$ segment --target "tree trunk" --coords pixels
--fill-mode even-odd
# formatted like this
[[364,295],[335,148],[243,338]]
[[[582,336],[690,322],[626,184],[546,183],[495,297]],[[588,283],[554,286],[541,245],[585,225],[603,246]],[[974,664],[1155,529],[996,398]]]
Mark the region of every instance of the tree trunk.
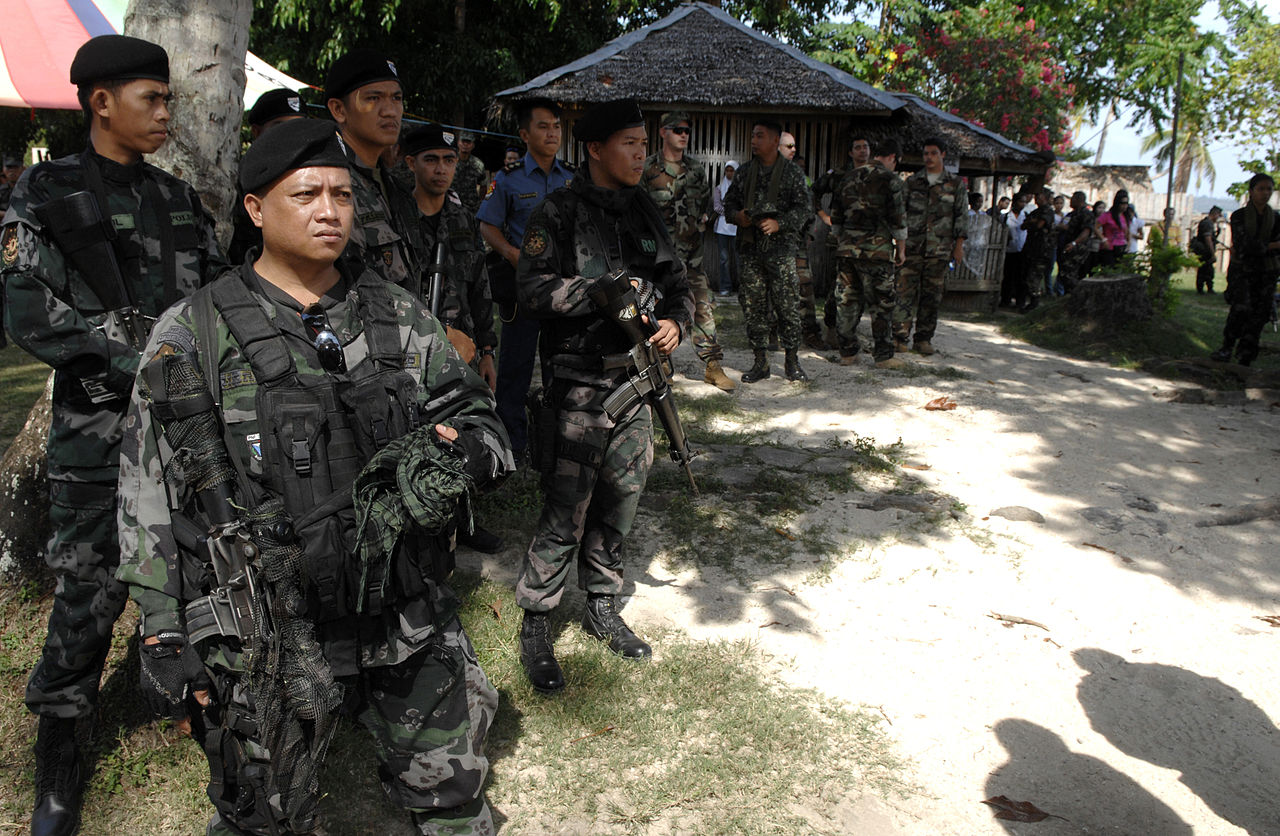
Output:
[[49,505],[46,460],[46,445],[51,419],[51,395],[53,378],[51,374],[41,397],[32,409],[24,426],[0,460],[0,577],[21,583],[39,576],[45,564],[43,559],[48,531],[48,509]]
[[1082,280],[1067,298],[1067,311],[1071,315],[1088,321],[1097,330],[1104,334],[1115,333],[1134,322],[1146,320],[1152,316],[1153,309],[1147,294],[1146,280],[1143,276],[1132,274],[1091,276]]
[[190,0],[131,0],[125,19],[125,33],[162,45],[170,55],[171,90],[174,95],[169,139],[149,161],[192,184],[218,224],[219,241],[225,250],[232,232],[231,209],[236,193],[234,178],[241,150],[240,134],[245,84],[244,66],[253,0],[223,0],[213,3]]

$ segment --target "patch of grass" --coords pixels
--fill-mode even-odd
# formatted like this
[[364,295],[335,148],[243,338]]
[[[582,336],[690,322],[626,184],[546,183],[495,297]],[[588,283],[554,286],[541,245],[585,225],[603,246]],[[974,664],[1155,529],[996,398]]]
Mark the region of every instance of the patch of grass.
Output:
[[893,755],[880,719],[870,712],[844,707],[811,690],[780,688],[766,656],[749,642],[695,642],[678,633],[649,634],[657,654],[651,663],[641,664],[619,658],[571,624],[561,625],[557,647],[569,682],[565,692],[550,699],[530,690],[520,667],[516,640],[520,615],[510,590],[485,582],[469,596],[462,616],[490,677],[504,698],[490,738],[494,762],[489,797],[495,809],[509,813],[503,833],[538,834],[564,831],[618,834],[669,832],[711,834],[830,833],[800,815],[795,802],[815,808],[816,817],[846,794],[863,790],[891,794],[908,790],[901,777],[904,764]]
[[25,424],[28,413],[43,391],[50,372],[50,368],[13,344],[0,350],[0,456]]
[[[718,444],[743,445],[761,441],[767,432],[762,428],[765,416],[742,408],[740,404],[734,397],[721,392],[699,397],[692,397],[676,390],[674,397],[682,425],[691,444]],[[655,419],[655,443],[660,446],[660,452],[666,455],[669,448],[669,443],[665,430]]]
[[495,490],[482,495],[476,500],[474,509],[476,522],[506,538],[526,539],[531,536],[543,507],[543,497],[539,484],[540,475],[531,468],[523,467],[513,474]]
[[[1067,314],[1063,300],[1050,300],[1028,315],[1012,318],[996,317],[1005,332],[1039,346],[1071,356],[1100,361],[1132,369],[1148,360],[1164,357],[1204,357],[1219,346],[1228,308],[1220,293],[1200,296],[1194,292],[1194,271],[1182,271],[1173,280],[1169,291],[1179,297],[1170,317],[1155,317],[1143,323],[1135,323],[1119,334],[1105,335],[1095,333]],[[1280,370],[1280,336],[1269,325],[1263,329],[1259,355],[1253,367],[1266,370]],[[1219,289],[1226,285],[1219,276]]]
[[944,366],[940,367],[926,364],[908,362],[906,366],[895,373],[900,376],[910,379],[929,377],[952,381],[971,379],[973,375],[951,366]]
[[849,439],[830,438],[827,442],[827,447],[837,450],[846,449],[854,451],[857,464],[864,469],[880,472],[891,472],[901,463],[905,447],[901,438],[891,444],[879,445],[873,437],[860,435],[853,431]]

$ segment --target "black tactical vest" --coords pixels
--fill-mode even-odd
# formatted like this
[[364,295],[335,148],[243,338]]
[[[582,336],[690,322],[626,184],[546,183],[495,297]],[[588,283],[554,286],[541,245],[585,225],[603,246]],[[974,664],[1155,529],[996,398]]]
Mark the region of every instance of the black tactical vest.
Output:
[[[206,291],[256,378],[255,407],[260,448],[244,444],[228,433],[233,462],[258,494],[280,496],[305,552],[304,589],[309,611],[320,624],[356,614],[362,567],[354,552],[357,524],[353,507],[352,484],[362,469],[379,448],[419,427],[418,381],[406,370],[392,298],[382,282],[371,278],[358,283],[359,314],[370,351],[368,359],[341,375],[300,375],[280,329],[266,315],[240,272],[217,279]],[[390,563],[390,577],[382,577],[382,566],[369,566],[363,614],[377,615],[387,603],[424,595],[439,569],[430,556],[436,549],[408,543]],[[201,305],[203,291],[193,298]]]

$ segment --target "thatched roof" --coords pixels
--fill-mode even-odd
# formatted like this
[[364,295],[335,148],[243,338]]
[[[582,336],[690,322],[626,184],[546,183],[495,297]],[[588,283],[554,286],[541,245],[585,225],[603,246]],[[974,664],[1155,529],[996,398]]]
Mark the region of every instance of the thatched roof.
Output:
[[645,107],[682,107],[701,110],[784,111],[791,114],[840,114],[886,116],[904,105],[901,100],[750,27],[715,6],[696,1],[683,6],[657,22],[621,36],[592,53],[495,95],[499,106],[534,96],[544,96],[566,104],[586,105],[618,98],[635,98]]
[[906,93],[894,93],[907,104],[880,128],[875,129],[870,133],[895,135],[904,148],[904,159],[910,166],[921,161],[922,141],[935,136],[946,143],[948,160],[960,163],[961,174],[1041,174],[1054,158],[1051,152],[1038,152],[932,105],[917,95]]

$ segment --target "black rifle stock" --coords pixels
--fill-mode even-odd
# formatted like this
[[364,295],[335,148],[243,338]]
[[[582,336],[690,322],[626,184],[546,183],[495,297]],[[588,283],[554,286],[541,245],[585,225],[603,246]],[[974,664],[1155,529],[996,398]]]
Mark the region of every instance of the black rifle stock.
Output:
[[606,398],[602,406],[612,421],[624,416],[641,399],[649,403],[668,436],[671,458],[686,472],[695,496],[699,492],[689,463],[697,453],[691,450],[673,398],[666,364],[651,339],[658,329],[655,312],[641,309],[635,290],[625,271],[615,270],[602,279],[589,293],[592,300],[601,310],[621,327],[633,346],[629,350],[637,372]]
[[442,305],[442,298],[446,267],[446,245],[443,239],[438,243],[435,252],[435,259],[431,269],[429,292],[429,305],[432,316],[438,319]]
[[130,289],[124,278],[111,243],[115,233],[104,218],[93,192],[82,190],[34,207],[32,211],[64,256],[77,270],[106,310],[108,321],[104,329],[117,328],[131,346],[139,352],[145,347],[154,320],[141,314]]

